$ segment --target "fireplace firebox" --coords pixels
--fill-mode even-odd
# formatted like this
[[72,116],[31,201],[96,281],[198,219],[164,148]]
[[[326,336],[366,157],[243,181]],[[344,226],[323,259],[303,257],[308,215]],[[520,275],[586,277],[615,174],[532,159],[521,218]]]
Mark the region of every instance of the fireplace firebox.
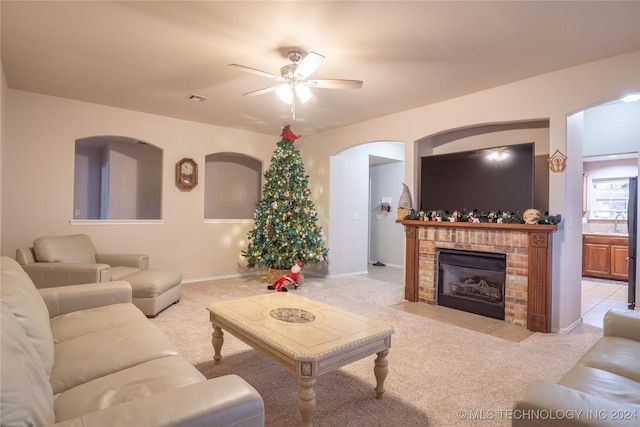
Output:
[[437,304],[501,320],[505,320],[505,306],[506,254],[438,248],[437,253],[437,281],[438,285]]

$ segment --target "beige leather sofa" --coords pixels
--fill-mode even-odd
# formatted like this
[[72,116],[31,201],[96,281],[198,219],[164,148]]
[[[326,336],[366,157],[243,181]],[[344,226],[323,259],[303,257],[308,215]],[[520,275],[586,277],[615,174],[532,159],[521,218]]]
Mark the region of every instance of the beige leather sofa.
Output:
[[166,336],[147,319],[131,302],[131,287],[127,282],[117,281],[98,286],[94,284],[53,287],[38,290],[17,262],[9,257],[1,257],[1,344],[0,419],[2,427],[19,426],[183,426],[264,426],[264,405],[261,397],[253,387],[238,376],[228,375],[208,380],[182,357]]
[[603,337],[584,354],[572,369],[555,384],[542,381],[538,381],[528,385],[517,398],[513,410],[512,425],[520,427],[549,426],[640,426],[640,312],[628,310],[611,310],[604,316]]
[[149,269],[149,257],[145,254],[108,253],[98,253],[90,237],[84,233],[64,236],[46,236],[35,239],[32,247],[16,249],[16,259],[31,278],[37,288],[90,283],[101,283],[120,280],[127,280],[133,289],[133,303],[148,316],[153,317],[166,308],[179,300],[181,296],[182,273],[174,270],[158,269]]

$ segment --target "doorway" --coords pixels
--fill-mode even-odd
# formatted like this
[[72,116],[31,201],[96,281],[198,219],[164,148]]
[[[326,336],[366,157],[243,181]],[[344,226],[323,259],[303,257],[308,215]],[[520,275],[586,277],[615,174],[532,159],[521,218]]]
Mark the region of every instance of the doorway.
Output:
[[[382,222],[397,229],[391,232],[398,242],[403,242],[404,237],[402,225],[394,223],[397,210],[397,201],[402,191],[402,181],[404,174],[404,162],[405,150],[404,143],[391,141],[365,143],[351,147],[330,157],[330,202],[329,213],[330,223],[328,240],[330,261],[328,265],[329,277],[335,277],[367,274],[370,260],[371,222]],[[381,192],[372,198],[370,168],[379,166],[369,164],[372,156],[382,165],[393,164],[403,172],[395,185],[383,166],[379,179]],[[381,197],[391,197],[391,205],[386,217],[381,216],[380,221],[372,213]],[[390,240],[385,234],[380,245],[384,248]],[[403,243],[400,244],[399,256],[403,254]],[[400,267],[404,262],[400,261]]]
[[635,277],[628,277],[628,254],[635,245],[633,227],[629,227],[629,205],[635,201],[630,196],[629,178],[638,175],[638,141],[640,137],[637,125],[637,118],[640,113],[640,103],[632,104],[614,100],[590,108],[577,113],[582,123],[583,172],[582,177],[582,244],[581,315],[584,322],[601,328],[603,315],[609,308],[626,308],[635,294]]
[[402,268],[404,263],[403,256],[404,234],[403,227],[396,223],[398,200],[401,193],[404,174],[404,162],[400,160],[370,155],[369,160],[369,209],[368,220],[369,226],[368,263],[376,267],[383,267],[387,266]]

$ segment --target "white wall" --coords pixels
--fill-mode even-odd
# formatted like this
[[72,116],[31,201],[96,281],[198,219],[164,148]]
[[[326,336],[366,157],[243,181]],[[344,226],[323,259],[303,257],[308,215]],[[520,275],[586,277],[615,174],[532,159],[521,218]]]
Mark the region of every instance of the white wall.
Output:
[[601,105],[584,111],[584,156],[591,156],[637,152],[640,148],[640,102],[631,103],[618,102]]
[[632,177],[638,175],[637,163],[636,159],[623,159],[621,160],[597,161],[584,163],[584,172],[588,174],[589,183],[594,179]]

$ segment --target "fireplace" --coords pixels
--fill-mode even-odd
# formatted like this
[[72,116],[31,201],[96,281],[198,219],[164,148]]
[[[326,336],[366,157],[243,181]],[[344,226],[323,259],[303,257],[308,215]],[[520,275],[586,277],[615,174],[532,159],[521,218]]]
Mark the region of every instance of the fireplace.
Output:
[[436,257],[437,261],[437,304],[501,320],[505,320],[505,303],[506,255],[498,253],[438,248]]
[[438,303],[438,286],[437,249],[453,249],[467,251],[489,252],[506,255],[506,275],[504,289],[504,322],[525,327],[534,332],[551,332],[551,322],[552,235],[558,229],[558,225],[535,224],[468,223],[409,220],[396,220],[405,226],[406,241],[405,298],[409,301],[417,301],[433,305]]

